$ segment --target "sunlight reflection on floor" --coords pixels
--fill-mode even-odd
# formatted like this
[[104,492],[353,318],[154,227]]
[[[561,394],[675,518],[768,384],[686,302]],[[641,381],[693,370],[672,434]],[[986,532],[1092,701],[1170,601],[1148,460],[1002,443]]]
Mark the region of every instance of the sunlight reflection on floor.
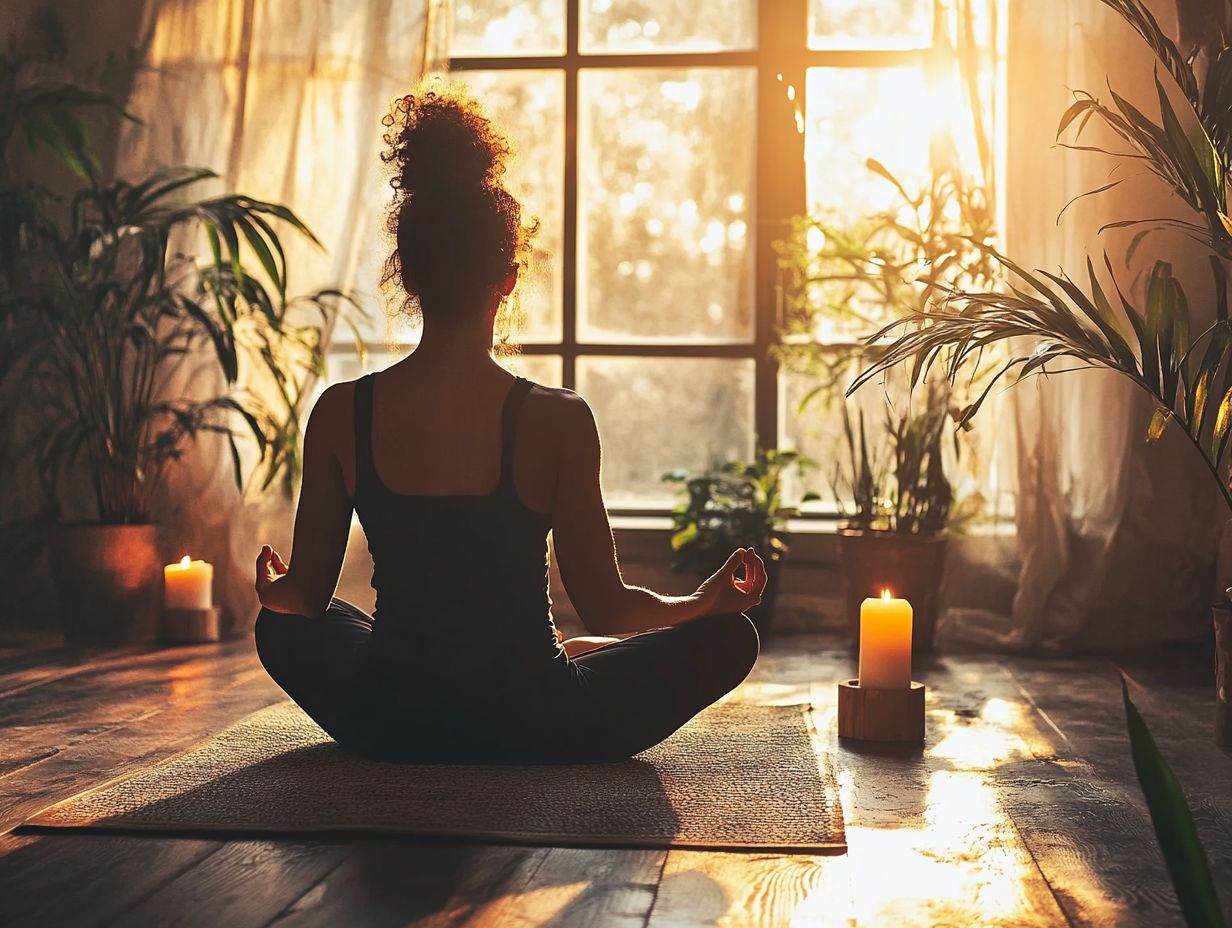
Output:
[[[830,738],[846,816],[853,916],[858,924],[929,924],[1029,926],[1057,924],[1059,914],[1035,864],[1001,803],[991,771],[1001,764],[1027,758],[1053,756],[1053,744],[1041,734],[1026,703],[994,697],[983,699],[978,711],[941,708],[936,693],[929,692],[929,739],[922,753],[864,751]],[[836,710],[833,684],[814,687],[815,719],[821,732],[834,732]]]

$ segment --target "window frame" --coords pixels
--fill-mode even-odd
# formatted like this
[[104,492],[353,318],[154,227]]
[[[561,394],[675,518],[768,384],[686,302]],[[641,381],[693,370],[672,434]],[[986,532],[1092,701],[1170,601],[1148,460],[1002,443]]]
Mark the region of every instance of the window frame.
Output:
[[[561,357],[563,387],[575,390],[578,357],[592,356],[753,359],[754,363],[754,442],[776,447],[780,441],[780,371],[771,353],[782,318],[782,295],[774,242],[788,233],[791,218],[806,212],[804,129],[796,124],[807,112],[807,69],[817,67],[876,68],[902,66],[923,66],[935,43],[908,49],[809,49],[808,0],[758,0],[756,47],[751,50],[582,54],[579,49],[580,0],[565,0],[565,51],[560,55],[450,56],[448,65],[450,72],[538,70],[563,72],[565,133],[562,247],[560,257],[563,289],[561,340],[520,343],[522,355]],[[589,69],[705,68],[752,67],[756,73],[754,186],[749,225],[754,247],[753,338],[746,342],[638,343],[580,342],[577,335],[578,227],[578,117],[580,72]],[[666,508],[610,508],[612,516],[666,516]],[[809,511],[805,518],[834,519],[834,512]]]

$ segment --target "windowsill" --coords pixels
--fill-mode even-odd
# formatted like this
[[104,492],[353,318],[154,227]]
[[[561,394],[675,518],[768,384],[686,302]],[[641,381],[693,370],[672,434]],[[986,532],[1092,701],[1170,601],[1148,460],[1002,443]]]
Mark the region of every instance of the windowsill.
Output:
[[[666,532],[671,529],[672,521],[669,516],[653,515],[642,516],[622,514],[610,516],[611,527],[617,532],[631,532],[648,531]],[[838,535],[842,521],[836,518],[802,518],[789,520],[787,526],[788,533],[792,535]],[[1012,518],[1007,518],[978,524],[964,531],[962,535],[980,537],[1013,537],[1017,531]]]
[[[638,516],[623,514],[612,516],[610,520],[622,560],[632,562],[661,562],[670,552],[671,518],[656,515]],[[838,543],[840,520],[832,518],[789,519],[788,528],[791,564],[831,570],[838,565],[840,556]],[[998,544],[1012,542],[1017,530],[1012,519],[1003,519],[975,526],[956,537],[985,543]]]
[[[614,532],[622,536],[657,535],[667,536],[671,532],[672,522],[671,517],[658,515],[635,515],[621,514],[610,516],[610,523]],[[810,536],[837,537],[841,521],[833,518],[815,518],[811,519],[793,519],[788,521],[788,534],[795,536]],[[1016,528],[1012,519],[1004,518],[996,521],[977,525],[965,531],[962,535],[970,537],[1010,539],[1016,534]],[[358,514],[352,513],[352,528],[361,529]]]

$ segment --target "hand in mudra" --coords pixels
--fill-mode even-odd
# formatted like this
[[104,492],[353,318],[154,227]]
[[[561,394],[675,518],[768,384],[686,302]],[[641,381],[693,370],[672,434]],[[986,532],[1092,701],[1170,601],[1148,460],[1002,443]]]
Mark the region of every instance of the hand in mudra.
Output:
[[288,567],[280,555],[268,545],[263,545],[256,561],[256,570],[255,587],[259,597],[263,597],[266,590],[276,581],[287,573]]
[[[767,582],[765,564],[759,555],[751,548],[740,548],[733,552],[724,565],[713,575],[702,583],[695,595],[703,604],[707,615],[743,612],[759,604]],[[738,576],[743,566],[743,577]]]

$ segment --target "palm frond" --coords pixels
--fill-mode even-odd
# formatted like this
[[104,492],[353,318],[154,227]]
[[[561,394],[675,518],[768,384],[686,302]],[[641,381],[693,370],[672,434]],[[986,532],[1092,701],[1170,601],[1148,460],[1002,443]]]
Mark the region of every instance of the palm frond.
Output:
[[[1188,307],[1183,287],[1167,262],[1157,261],[1148,282],[1145,305],[1140,309],[1128,300],[1113,279],[1126,322],[1135,333],[1138,346],[1132,347],[1122,334],[1109,301],[1088,261],[1090,294],[1060,275],[1045,275],[1056,288],[998,256],[1032,291],[953,293],[945,308],[933,309],[885,327],[869,340],[879,346],[881,356],[855,379],[849,393],[900,364],[911,364],[922,380],[937,366],[952,383],[987,344],[1026,345],[1025,349],[1011,348],[1009,358],[961,415],[960,423],[971,422],[996,384],[1008,376],[1014,382],[1037,372],[1048,372],[1049,365],[1064,358],[1122,373],[1156,400],[1158,412],[1148,427],[1148,439],[1157,439],[1170,421],[1177,422],[1200,453],[1232,508],[1232,493],[1219,474],[1232,425],[1232,391],[1216,392],[1213,388],[1228,371],[1232,334],[1225,316],[1190,343]],[[1214,403],[1218,403],[1211,433],[1204,430]],[[1205,340],[1204,350],[1193,350]]]

